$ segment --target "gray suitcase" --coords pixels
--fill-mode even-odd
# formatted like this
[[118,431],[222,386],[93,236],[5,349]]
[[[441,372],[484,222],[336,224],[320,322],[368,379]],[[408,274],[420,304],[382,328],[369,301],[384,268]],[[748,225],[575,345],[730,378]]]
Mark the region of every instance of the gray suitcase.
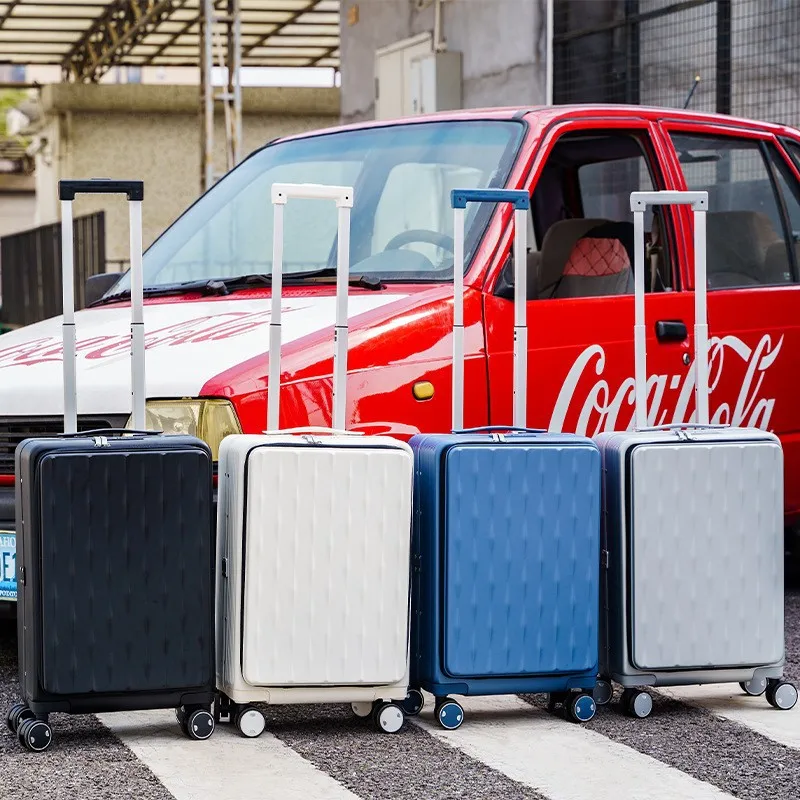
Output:
[[[600,706],[611,701],[613,681],[624,687],[621,700],[624,711],[634,717],[647,717],[653,707],[651,695],[637,687],[738,682],[748,695],[766,694],[770,704],[779,709],[792,709],[798,698],[796,687],[782,679],[784,660],[783,452],[778,437],[760,430],[708,424],[708,333],[706,302],[706,223],[707,192],[636,192],[631,195],[635,234],[635,347],[636,430],[595,436],[602,453],[604,513],[600,676],[594,696]],[[647,411],[644,276],[644,210],[653,205],[691,204],[694,212],[695,282],[695,377],[696,423],[648,428]]]

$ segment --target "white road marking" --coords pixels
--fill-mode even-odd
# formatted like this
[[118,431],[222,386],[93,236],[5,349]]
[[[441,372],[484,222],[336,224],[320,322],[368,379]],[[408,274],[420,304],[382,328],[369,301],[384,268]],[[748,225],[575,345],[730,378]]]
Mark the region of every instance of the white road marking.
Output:
[[433,718],[433,698],[426,694],[426,707],[415,721],[432,735],[513,779],[537,790],[553,800],[644,800],[674,800],[679,797],[697,800],[733,800],[732,796],[711,785],[583,727],[548,714],[513,696],[457,698],[465,708],[465,720],[461,728],[451,732],[440,728]]
[[691,705],[703,708],[718,716],[725,718],[745,726],[765,737],[789,747],[800,749],[800,702],[793,709],[786,711],[775,709],[768,703],[765,696],[753,697],[744,694],[737,684],[710,684],[701,686],[659,687],[658,691],[664,695]]
[[190,741],[180,730],[172,710],[127,712],[97,715],[100,721],[121,739],[151,770],[176,800],[331,800],[358,800],[357,796],[266,731],[258,739],[245,739],[232,724],[220,724],[210,739],[205,741]]

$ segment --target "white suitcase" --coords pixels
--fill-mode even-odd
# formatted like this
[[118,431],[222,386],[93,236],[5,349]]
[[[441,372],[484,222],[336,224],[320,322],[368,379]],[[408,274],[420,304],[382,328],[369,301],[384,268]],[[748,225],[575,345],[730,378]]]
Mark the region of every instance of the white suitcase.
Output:
[[[235,721],[243,735],[254,737],[265,728],[264,716],[250,703],[299,704],[350,702],[357,717],[371,717],[380,731],[397,732],[405,722],[402,702],[408,698],[410,580],[413,456],[408,444],[387,436],[366,436],[345,430],[350,213],[353,188],[315,185],[273,184],[274,231],[267,432],[262,435],[231,435],[222,441],[219,456],[217,571],[217,686],[221,696],[217,712],[221,721]],[[304,428],[279,431],[279,405],[283,240],[283,208],[289,198],[335,200],[338,210],[337,299],[333,377],[333,428]]]
[[[706,192],[635,192],[631,197],[635,234],[635,431],[605,433],[596,437],[603,456],[604,490],[603,590],[600,673],[594,699],[602,706],[611,699],[611,680],[623,686],[623,711],[634,717],[648,717],[653,705],[650,695],[638,687],[739,682],[743,691],[756,696],[764,693],[775,708],[789,709],[798,701],[795,686],[782,679],[784,658],[783,489],[783,452],[777,436],[758,429],[708,424],[708,334],[706,301],[705,238]],[[643,213],[648,205],[689,204],[694,208],[695,240],[695,370],[696,423],[648,428],[647,412]]]

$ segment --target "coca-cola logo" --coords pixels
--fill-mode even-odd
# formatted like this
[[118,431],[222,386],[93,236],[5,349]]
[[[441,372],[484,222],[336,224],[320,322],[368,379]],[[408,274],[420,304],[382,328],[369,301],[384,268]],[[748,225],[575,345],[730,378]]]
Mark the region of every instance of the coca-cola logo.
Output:
[[[145,346],[147,350],[158,348],[225,340],[241,336],[269,323],[271,311],[247,312],[232,312],[198,317],[148,332],[145,337]],[[12,366],[30,366],[48,362],[62,362],[63,350],[61,337],[45,336],[0,350],[0,368]],[[88,360],[102,359],[129,353],[131,344],[130,333],[125,334],[96,336],[78,340],[76,347],[78,353]],[[302,310],[308,306],[286,306],[281,312]]]
[[[713,337],[709,343],[709,410],[711,422],[768,430],[776,398],[760,396],[766,372],[775,362],[783,343],[783,334],[773,346],[773,337],[765,333],[754,348],[735,336]],[[559,393],[548,428],[555,432],[570,430],[582,435],[592,436],[604,431],[630,430],[634,427],[635,385],[632,377],[627,377],[613,391],[605,375],[607,360],[603,346],[596,344],[584,349],[569,371]],[[680,374],[654,374],[647,376],[647,425],[677,424],[694,421],[694,369],[688,368]],[[724,376],[730,381],[729,371],[741,374],[741,380],[735,402],[729,402],[730,392],[723,399],[718,391],[715,403],[715,392]],[[575,424],[567,426],[567,419],[576,419]],[[594,383],[585,388],[594,376]]]

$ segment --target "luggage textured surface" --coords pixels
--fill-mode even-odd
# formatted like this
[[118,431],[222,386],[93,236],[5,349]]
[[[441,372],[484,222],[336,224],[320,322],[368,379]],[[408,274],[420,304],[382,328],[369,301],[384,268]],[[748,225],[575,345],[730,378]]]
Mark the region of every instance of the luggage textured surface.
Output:
[[411,506],[411,457],[398,447],[381,447],[374,441],[253,448],[247,459],[247,504],[243,546],[247,555],[244,574],[243,675],[250,684],[307,685],[330,684],[392,684],[406,674],[408,629],[410,529],[406,511]]
[[491,691],[515,691],[507,682],[521,685],[518,691],[534,691],[544,677],[565,676],[564,687],[579,673],[588,687],[593,684],[598,662],[600,511],[600,454],[594,442],[583,437],[548,434],[507,436],[505,443],[495,443],[489,435],[446,434],[412,437],[411,444],[417,454],[417,506],[424,511],[416,516],[413,562],[421,564],[414,587],[414,604],[422,613],[413,615],[417,679],[440,684],[456,678],[470,694],[469,680],[487,678],[504,679]]
[[[21,680],[31,700],[47,700],[50,694],[71,702],[79,696],[87,696],[80,707],[96,702],[100,711],[108,706],[103,696],[136,693],[160,694],[204,689],[209,695],[213,684],[213,537],[211,504],[211,460],[207,445],[191,437],[149,437],[108,439],[106,446],[97,447],[91,438],[32,440],[17,453],[22,489],[18,494],[17,518],[22,520],[23,565],[26,575],[20,619],[25,655],[21,660]],[[146,697],[125,700],[122,707],[151,707]],[[36,681],[35,665],[41,663],[41,674]]]
[[674,432],[661,431],[607,434],[597,437],[605,458],[609,507],[608,549],[624,556],[616,568],[610,563],[609,606],[613,618],[624,619],[619,610],[630,604],[628,630],[610,631],[613,651],[629,651],[630,665],[626,671],[624,655],[613,658],[621,672],[703,671],[711,681],[715,670],[756,667],[782,663],[784,651],[783,605],[784,557],[782,545],[783,455],[777,438],[758,429],[692,430],[690,439],[677,439]]

